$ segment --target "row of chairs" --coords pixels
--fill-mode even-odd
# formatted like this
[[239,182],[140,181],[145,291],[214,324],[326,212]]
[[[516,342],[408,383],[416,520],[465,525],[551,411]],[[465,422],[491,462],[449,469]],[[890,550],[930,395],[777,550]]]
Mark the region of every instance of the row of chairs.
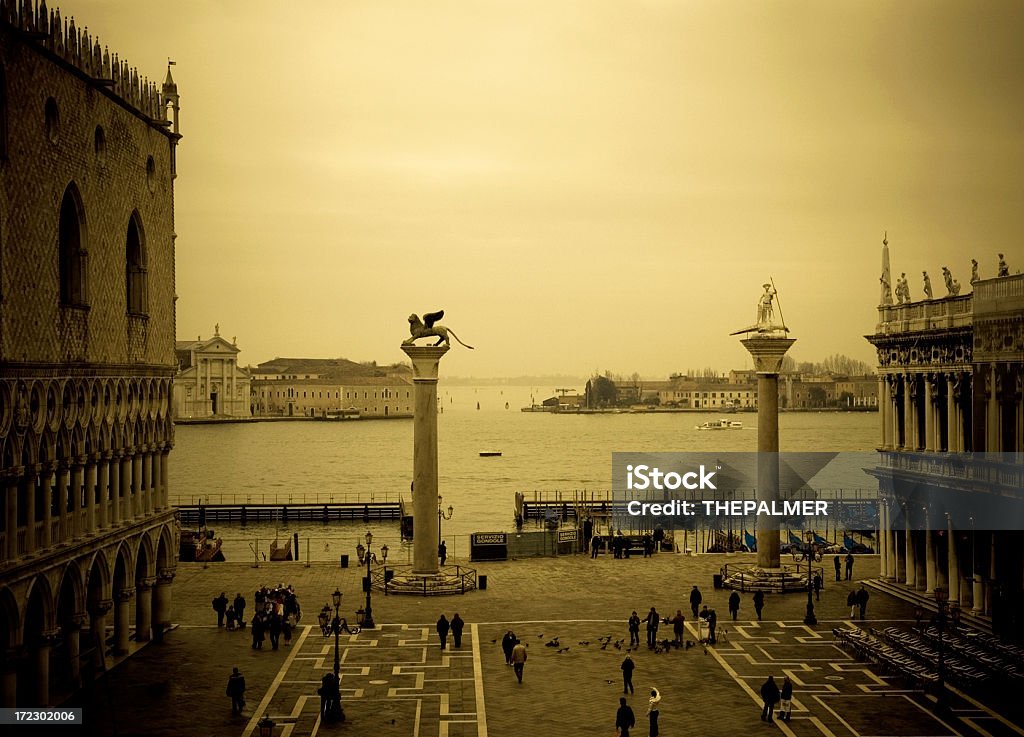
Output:
[[[874,634],[879,635],[909,656],[937,671],[939,660],[939,650],[918,634],[890,626],[879,632],[872,630]],[[947,678],[966,689],[973,689],[990,682],[994,676],[992,672],[962,659],[951,651],[943,655],[943,663]]]
[[982,632],[978,632],[972,638],[992,652],[1002,655],[1012,662],[1024,662],[1024,647],[1022,647],[1001,641],[994,635]]
[[937,676],[925,665],[908,656],[879,637],[862,629],[855,627],[851,628],[833,628],[834,639],[844,648],[852,651],[859,659],[868,660],[881,666],[892,674],[904,678],[920,687],[937,681]]
[[[975,663],[980,667],[990,671],[996,675],[1015,680],[1024,679],[1024,665],[1019,665],[1008,659],[998,652],[982,645],[976,641],[976,636],[965,637],[955,633],[944,632],[941,636],[942,645],[951,649],[960,657]],[[923,632],[923,636],[931,645],[938,646],[940,639],[940,634],[938,628],[929,625]]]

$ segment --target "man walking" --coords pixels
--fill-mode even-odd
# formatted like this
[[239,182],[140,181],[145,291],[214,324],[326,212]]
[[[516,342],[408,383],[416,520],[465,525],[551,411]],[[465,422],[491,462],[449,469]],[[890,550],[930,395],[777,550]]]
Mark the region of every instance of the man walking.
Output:
[[641,621],[636,611],[633,611],[631,616],[628,621],[628,625],[630,637],[630,647],[639,646],[640,642],[639,637],[639,630]]
[[245,623],[244,616],[244,612],[247,602],[240,592],[238,592],[233,602],[233,604],[239,627],[244,627]]
[[780,697],[780,706],[779,710],[780,720],[788,722],[791,718],[793,686],[789,676],[785,676],[781,690]]
[[689,599],[694,620],[696,620],[698,616],[698,609],[702,601],[702,595],[697,586],[694,585],[690,593]]
[[769,676],[764,684],[761,686],[760,693],[764,704],[761,716],[761,721],[773,722],[773,713],[775,705],[780,699],[780,691],[774,680],[774,676]]
[[852,580],[852,574],[853,570],[854,560],[852,553],[848,553],[845,559],[845,578],[847,581]]
[[526,646],[517,639],[512,651],[511,658],[515,674],[519,683],[522,684],[523,673],[527,656]]
[[237,667],[234,667],[227,684],[227,695],[231,698],[232,704],[232,715],[240,715],[245,704],[244,698],[244,694],[246,687],[244,678]]
[[465,624],[457,612],[455,612],[450,622],[450,627],[455,648],[461,648],[462,633]]
[[866,615],[866,611],[869,595],[863,584],[862,584],[856,595],[856,603],[859,608],[859,616],[860,620],[864,620]]
[[620,706],[616,714],[616,720],[615,725],[617,729],[617,733],[619,737],[629,737],[629,731],[635,724],[635,716],[631,708],[627,705],[625,697],[620,697]]
[[674,641],[676,644],[681,646],[683,643],[685,623],[685,617],[681,614],[681,610],[677,609],[676,615],[672,618],[671,622],[673,626]]
[[512,655],[513,649],[518,640],[515,635],[510,629],[503,638],[501,644],[505,657],[506,665],[512,665]]
[[450,628],[450,624],[444,614],[442,614],[436,624],[436,628],[440,641],[440,649],[445,651],[446,647],[447,639]]
[[444,540],[442,540],[438,548],[438,554],[440,561],[440,565],[444,567],[447,557],[447,551],[446,544]]
[[764,605],[764,592],[759,590],[753,594],[753,602],[758,621],[762,621],[762,612]]
[[623,694],[634,694],[634,689],[632,679],[633,672],[635,668],[635,664],[630,655],[627,653],[620,667],[623,675]]
[[228,600],[224,592],[221,592],[219,596],[213,599],[212,606],[217,615],[217,627],[224,627],[224,619],[228,604]]
[[728,604],[730,613],[733,621],[737,620],[741,600],[738,592],[734,590],[730,596]]
[[836,581],[841,581],[841,562],[839,554],[834,555],[834,565],[835,571]]
[[821,575],[819,573],[815,573],[813,579],[813,587],[815,595],[815,600],[820,602],[820,591],[823,584]]

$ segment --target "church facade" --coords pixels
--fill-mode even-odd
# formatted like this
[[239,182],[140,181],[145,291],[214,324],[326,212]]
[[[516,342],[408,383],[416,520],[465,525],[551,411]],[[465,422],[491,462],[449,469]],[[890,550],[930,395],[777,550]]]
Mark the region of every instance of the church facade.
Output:
[[4,707],[58,704],[91,677],[169,627],[178,545],[178,524],[168,501],[168,461],[174,441],[171,396],[174,369],[174,207],[175,149],[178,142],[178,93],[169,68],[162,87],[145,80],[81,28],[40,4],[0,0],[0,494],[0,701]]
[[222,417],[237,418],[251,417],[250,392],[250,377],[247,371],[238,365],[238,349],[234,338],[229,342],[220,336],[217,325],[213,337],[205,340],[200,337],[194,341],[178,341],[175,346],[179,369],[174,380],[174,417],[180,419],[196,419]]

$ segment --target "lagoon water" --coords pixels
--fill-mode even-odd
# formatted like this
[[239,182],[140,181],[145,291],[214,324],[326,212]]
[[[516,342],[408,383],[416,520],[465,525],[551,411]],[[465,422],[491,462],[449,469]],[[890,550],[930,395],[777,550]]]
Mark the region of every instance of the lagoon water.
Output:
[[[697,431],[694,426],[719,416],[713,413],[565,415],[521,412],[519,408],[552,395],[551,389],[540,387],[443,387],[439,387],[439,485],[444,507],[454,507],[452,519],[441,524],[450,555],[467,556],[469,533],[513,529],[514,492],[590,490],[604,492],[610,488],[613,451],[695,451],[724,452],[756,450],[756,412],[729,416],[744,423],[743,430]],[[170,470],[172,502],[217,501],[222,494],[237,500],[319,501],[352,499],[409,497],[412,462],[413,425],[409,419],[330,422],[300,421],[178,426]],[[300,533],[300,555],[315,560],[337,560],[339,553],[351,553],[368,526],[355,522],[293,523],[286,528],[270,524],[222,525],[216,530],[229,560],[253,559],[255,550],[264,551],[272,538]],[[781,451],[872,451],[878,442],[878,413],[795,412],[780,414]],[[386,541],[396,562],[405,562],[410,552],[400,544],[397,522],[370,524],[375,536],[374,548]],[[502,457],[479,457],[479,451],[500,450]]]

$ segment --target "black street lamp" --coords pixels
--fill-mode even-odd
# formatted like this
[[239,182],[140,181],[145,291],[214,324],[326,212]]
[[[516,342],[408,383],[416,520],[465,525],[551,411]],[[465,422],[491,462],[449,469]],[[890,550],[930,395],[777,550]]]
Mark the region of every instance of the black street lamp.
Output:
[[[335,615],[331,625],[335,638],[333,681],[330,685],[330,692],[322,694],[328,703],[327,712],[324,716],[332,720],[344,722],[345,718],[340,699],[340,652],[339,639],[342,623],[340,616],[340,607],[342,599],[342,593],[338,588],[331,596],[335,611]],[[328,688],[328,684],[324,683],[321,688]],[[325,675],[324,681],[328,680]]]
[[813,570],[810,560],[808,560],[808,575],[807,600],[806,613],[803,622],[806,625],[816,625],[817,621],[814,610],[813,595],[813,581],[812,574]]
[[340,651],[339,647],[340,621],[340,606],[342,598],[342,594],[338,588],[332,595],[335,614],[332,624],[332,629],[335,636],[334,667],[334,674],[336,678],[339,676],[340,668]]
[[446,514],[442,508],[442,495],[438,495],[438,545],[440,546],[442,539],[441,533],[442,529],[442,520],[448,521],[452,518],[454,511],[452,505],[449,505]]
[[388,583],[389,579],[386,564],[389,550],[388,546],[385,544],[381,546],[384,583],[384,590],[385,596],[387,596],[388,590]]
[[936,588],[934,594],[937,606],[936,622],[939,636],[938,641],[938,675],[936,701],[935,708],[937,712],[944,713],[948,705],[948,696],[945,686],[945,668],[944,635],[949,610],[948,599],[948,590],[941,588]]
[[366,552],[365,556],[367,571],[365,591],[366,589],[366,603],[362,627],[373,629],[375,625],[372,614],[371,591],[372,591],[371,564],[372,555],[370,551],[373,537],[371,532],[367,531],[365,536],[366,544]]

